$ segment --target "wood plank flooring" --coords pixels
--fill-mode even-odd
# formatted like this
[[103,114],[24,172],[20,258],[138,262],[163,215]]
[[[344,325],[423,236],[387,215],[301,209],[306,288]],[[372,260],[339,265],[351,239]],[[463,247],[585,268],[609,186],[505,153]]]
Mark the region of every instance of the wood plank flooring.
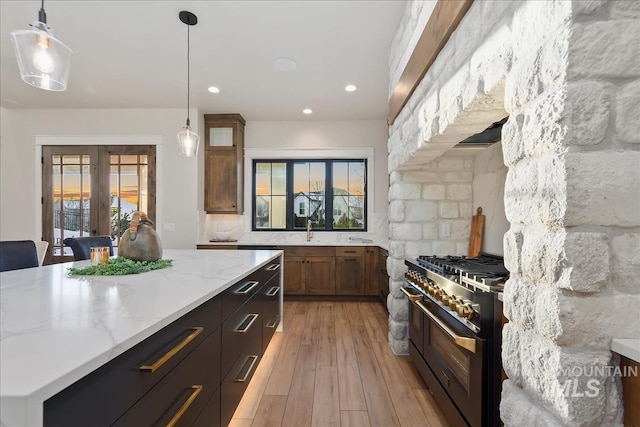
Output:
[[294,301],[284,301],[285,332],[276,332],[231,422],[230,427],[307,427],[366,427],[371,426],[448,427],[447,423],[409,357],[394,355],[387,342],[387,314],[378,302]]

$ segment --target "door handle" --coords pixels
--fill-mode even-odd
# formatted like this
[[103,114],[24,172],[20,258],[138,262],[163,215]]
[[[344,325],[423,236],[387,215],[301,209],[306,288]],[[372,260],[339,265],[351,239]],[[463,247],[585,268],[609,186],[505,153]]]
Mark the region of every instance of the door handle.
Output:
[[93,229],[92,232],[93,235],[97,235],[97,230],[95,229]]

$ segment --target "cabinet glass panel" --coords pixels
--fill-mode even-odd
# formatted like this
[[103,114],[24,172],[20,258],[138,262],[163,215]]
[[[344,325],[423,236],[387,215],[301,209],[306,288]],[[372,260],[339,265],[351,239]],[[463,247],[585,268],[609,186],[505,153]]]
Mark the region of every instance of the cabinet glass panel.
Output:
[[225,128],[213,127],[209,129],[209,145],[216,147],[229,147],[233,146],[233,128]]

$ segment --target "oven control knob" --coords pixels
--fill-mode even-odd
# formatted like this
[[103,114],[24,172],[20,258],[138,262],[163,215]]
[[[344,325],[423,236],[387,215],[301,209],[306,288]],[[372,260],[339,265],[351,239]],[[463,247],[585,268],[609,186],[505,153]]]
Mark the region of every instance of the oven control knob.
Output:
[[451,299],[451,297],[445,293],[443,293],[442,296],[441,300],[443,304],[443,305],[448,306]]
[[452,297],[450,301],[449,302],[449,308],[452,310],[457,312],[458,307],[463,303],[456,298],[457,297]]
[[467,303],[467,304],[460,305],[457,309],[457,312],[459,316],[471,320],[473,317],[474,312],[472,307]]

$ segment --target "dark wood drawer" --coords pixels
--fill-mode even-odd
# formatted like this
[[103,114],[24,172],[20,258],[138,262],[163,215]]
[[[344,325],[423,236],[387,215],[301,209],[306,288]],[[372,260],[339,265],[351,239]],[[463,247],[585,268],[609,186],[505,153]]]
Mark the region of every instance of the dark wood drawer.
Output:
[[283,250],[286,256],[335,256],[335,247],[315,246],[286,246],[278,248]]
[[220,395],[220,386],[209,400],[205,407],[198,416],[194,423],[192,427],[220,427]]
[[336,252],[336,256],[343,257],[364,257],[365,255],[365,247],[337,247],[335,248]]
[[201,413],[220,384],[220,329],[217,329],[185,359],[168,374],[139,401],[112,425],[116,427],[145,426],[165,426],[172,420],[177,422],[174,426],[191,426]]
[[279,276],[276,276],[266,283],[259,293],[261,304],[263,321],[262,322],[262,348],[264,353],[279,323],[280,319],[279,305],[281,288],[280,283]]
[[261,306],[259,298],[253,298],[222,324],[222,344],[223,354],[221,360],[221,371],[224,377],[240,355],[249,345],[255,341],[261,344],[262,340],[262,329]]
[[223,292],[222,297],[222,318],[226,319],[230,316],[251,298],[260,288],[264,283],[263,277],[264,273],[263,269],[260,269],[241,280]]
[[273,277],[277,276],[280,271],[281,266],[280,264],[280,260],[279,258],[263,267],[264,274],[263,272],[263,278],[264,282],[266,282],[270,281]]
[[221,425],[226,427],[229,423],[238,405],[261,359],[261,343],[257,341],[252,341],[250,345],[243,351],[231,368],[229,372],[224,379],[221,388]]
[[[101,367],[44,402],[44,426],[96,425],[96,419],[108,426],[112,423],[155,385],[197,347],[221,324],[221,299],[216,297],[193,310]],[[105,396],[108,396],[109,404],[105,405]],[[148,369],[139,369],[145,365]]]

